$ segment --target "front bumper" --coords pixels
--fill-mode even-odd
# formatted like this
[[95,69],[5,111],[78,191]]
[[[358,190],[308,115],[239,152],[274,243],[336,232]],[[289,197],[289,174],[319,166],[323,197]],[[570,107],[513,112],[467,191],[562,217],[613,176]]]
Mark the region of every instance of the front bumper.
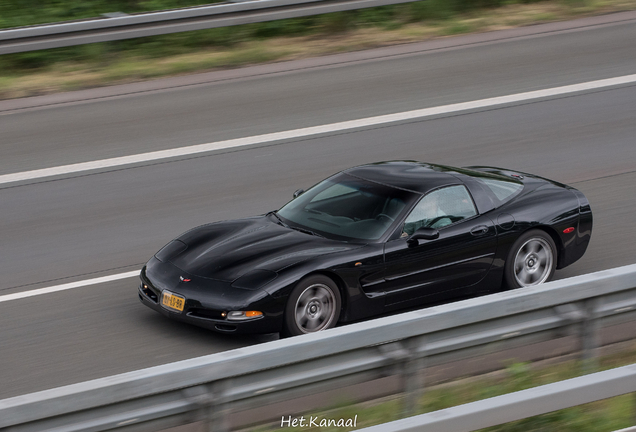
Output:
[[161,305],[161,297],[162,291],[145,278],[142,273],[141,283],[138,289],[138,297],[143,304],[169,318],[174,320],[191,324],[221,333],[249,334],[281,332],[282,326],[284,305],[280,304],[268,296],[264,299],[250,306],[248,310],[259,310],[263,312],[263,316],[243,321],[231,321],[221,317],[221,310],[212,309],[203,307],[199,301],[186,297],[185,307],[182,312],[169,310]]

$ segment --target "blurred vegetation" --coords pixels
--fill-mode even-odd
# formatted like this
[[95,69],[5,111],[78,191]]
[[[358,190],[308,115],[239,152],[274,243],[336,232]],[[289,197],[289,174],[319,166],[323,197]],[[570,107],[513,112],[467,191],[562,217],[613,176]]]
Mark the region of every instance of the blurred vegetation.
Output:
[[[549,366],[538,367],[532,364],[511,361],[507,368],[499,373],[447,383],[428,388],[420,400],[418,413],[430,412],[572,378],[582,375],[582,364],[577,361],[569,361]],[[609,432],[632,426],[634,419],[633,414],[636,401],[632,393],[620,396],[524,419],[480,430],[485,432]],[[318,418],[345,419],[353,418],[357,415],[357,429],[401,419],[402,402],[399,397],[377,402],[354,404],[339,400],[325,410],[304,414],[307,420],[310,415]],[[636,345],[628,350],[601,358],[599,371],[626,365],[636,362]],[[293,428],[298,431],[346,432],[352,428],[320,427]],[[253,432],[272,432],[280,429],[280,423],[270,426],[262,426],[249,429]]]
[[[84,0],[80,1],[70,0],[3,0],[0,4],[0,28],[5,28],[82,19],[99,17],[105,14],[118,12],[129,14],[160,10],[199,6],[218,2],[205,2],[194,0]],[[409,16],[404,18],[415,20],[447,18],[454,13],[483,8],[488,8],[517,3],[531,3],[541,0],[427,0],[415,3],[407,8],[401,7],[382,7],[373,9],[359,10],[359,17],[353,20],[359,23],[393,20],[405,11]],[[311,23],[316,22],[315,18],[311,17],[302,19],[297,22],[290,22],[292,28],[283,30],[285,33],[297,31],[296,24]],[[287,26],[278,24],[270,24],[264,26],[277,29]],[[562,0],[569,2],[580,2],[586,0]]]
[[[436,37],[483,31],[489,31],[549,21],[570,19],[578,16],[636,9],[636,0],[420,0],[415,2],[291,19],[117,41],[6,55],[0,55],[0,99],[21,97],[122,83],[181,74],[267,62],[289,60],[424,40]],[[90,18],[117,12],[130,14],[158,10],[197,6],[205,4],[195,0],[84,0],[80,2],[67,0],[0,0],[0,28],[5,28]]]
[[[28,70],[46,67],[59,62],[82,62],[96,65],[113,60],[122,53],[150,58],[167,57],[178,54],[184,54],[211,47],[229,47],[251,40],[285,36],[327,35],[340,33],[357,28],[374,27],[393,29],[409,23],[431,20],[447,20],[457,14],[516,3],[533,3],[541,0],[425,0],[417,2],[291,19],[133,39],[6,55],[0,57],[0,68],[6,72]],[[197,0],[84,0],[80,2],[68,0],[0,0],[0,28],[13,27],[94,17],[113,12],[133,13],[201,5]],[[459,25],[449,29],[448,34],[466,32],[466,26]]]

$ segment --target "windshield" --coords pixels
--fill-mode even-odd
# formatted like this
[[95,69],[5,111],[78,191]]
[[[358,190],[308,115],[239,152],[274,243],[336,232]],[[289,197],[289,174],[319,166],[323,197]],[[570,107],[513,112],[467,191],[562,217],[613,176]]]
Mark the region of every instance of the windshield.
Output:
[[417,194],[368,181],[345,174],[339,174],[318,184],[287,204],[278,211],[278,215],[289,222],[328,237],[336,236],[345,239],[368,240],[376,240],[382,237],[396,220],[400,219],[406,208],[420,196]]

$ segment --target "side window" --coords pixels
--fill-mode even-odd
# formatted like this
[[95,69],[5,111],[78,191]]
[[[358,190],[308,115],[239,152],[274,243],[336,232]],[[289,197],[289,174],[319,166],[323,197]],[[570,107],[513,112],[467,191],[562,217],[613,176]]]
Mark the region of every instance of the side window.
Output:
[[462,185],[457,185],[436,190],[423,197],[416,206],[406,218],[403,233],[410,235],[418,229],[422,227],[428,227],[438,229],[477,214],[474,204],[466,188]]

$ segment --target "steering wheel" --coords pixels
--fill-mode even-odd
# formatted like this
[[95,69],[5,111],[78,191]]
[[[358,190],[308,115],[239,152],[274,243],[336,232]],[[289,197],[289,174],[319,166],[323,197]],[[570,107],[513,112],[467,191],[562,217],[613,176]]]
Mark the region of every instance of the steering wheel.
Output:
[[445,218],[450,220],[452,224],[452,222],[453,222],[451,217],[447,215],[443,215],[434,218],[430,220],[426,223],[425,227],[429,228],[439,221]]
[[392,222],[394,222],[395,219],[391,217],[386,214],[382,213],[381,213],[377,215],[376,215],[375,219],[379,221],[383,218],[387,218],[388,219]]

